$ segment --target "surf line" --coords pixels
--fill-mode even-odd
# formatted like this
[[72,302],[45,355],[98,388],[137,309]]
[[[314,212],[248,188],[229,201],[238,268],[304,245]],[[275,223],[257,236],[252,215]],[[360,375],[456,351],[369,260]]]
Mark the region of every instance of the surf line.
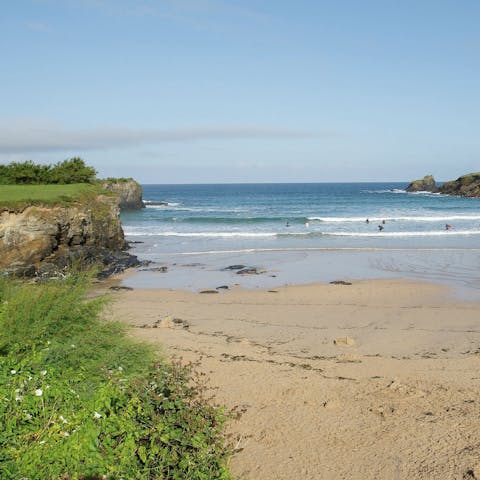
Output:
[[278,252],[290,252],[319,251],[363,251],[367,252],[384,251],[391,252],[389,251],[424,252],[480,252],[480,248],[445,248],[441,247],[435,248],[411,248],[379,247],[292,247],[290,248],[267,248],[249,249],[227,250],[195,251],[197,252],[181,252],[173,255],[180,255],[184,256],[195,255],[221,254],[244,253]]

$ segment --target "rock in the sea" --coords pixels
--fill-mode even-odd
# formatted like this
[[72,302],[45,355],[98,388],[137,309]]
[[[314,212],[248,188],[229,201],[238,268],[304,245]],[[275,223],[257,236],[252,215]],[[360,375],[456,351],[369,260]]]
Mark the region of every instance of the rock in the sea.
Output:
[[480,197],[480,172],[476,173],[473,173],[461,176],[456,180],[445,183],[439,187],[439,191],[444,194],[453,195],[463,196],[468,197]]
[[410,183],[406,189],[407,192],[416,192],[423,191],[432,192],[436,192],[437,188],[435,180],[432,175],[426,175],[423,179],[419,179],[414,181]]
[[198,293],[202,294],[216,294],[220,293],[216,290],[203,290]]
[[226,266],[223,270],[227,271],[228,270],[232,270],[232,271],[236,270],[240,270],[246,268],[246,266],[244,265],[239,264],[237,265],[231,265],[227,267]]
[[236,273],[240,275],[257,275],[264,272],[254,267],[247,267],[246,268],[242,268],[242,269],[237,271]]
[[158,267],[155,267],[143,268],[138,271],[147,271],[152,272],[165,273],[168,271],[168,267],[166,266],[162,266]]
[[221,290],[219,289],[228,290],[229,288],[229,286],[227,285],[222,285],[217,287],[216,286],[216,290]]
[[331,281],[330,284],[335,285],[352,285],[352,283],[347,281],[341,280],[333,280],[335,281]]
[[142,197],[143,193],[141,185],[132,178],[126,179],[119,178],[119,179],[112,178],[102,181],[102,187],[107,190],[116,193],[119,197],[119,206],[121,210],[137,210],[145,207]]

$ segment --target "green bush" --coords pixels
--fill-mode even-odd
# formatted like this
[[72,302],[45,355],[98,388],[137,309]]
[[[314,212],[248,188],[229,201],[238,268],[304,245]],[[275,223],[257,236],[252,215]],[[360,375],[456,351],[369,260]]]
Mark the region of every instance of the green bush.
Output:
[[92,167],[87,166],[81,158],[75,157],[70,159],[59,162],[54,165],[44,165],[36,164],[32,161],[19,162],[15,162],[5,165],[0,165],[0,184],[61,184],[90,183],[94,182],[96,177],[96,170]]
[[189,367],[156,359],[150,347],[135,343],[126,337],[121,324],[99,320],[99,315],[105,302],[104,298],[85,300],[88,283],[85,279],[71,279],[44,284],[24,284],[4,279],[0,280],[0,456],[0,476],[3,480],[16,479],[130,479],[197,480],[230,479],[226,464],[228,455],[223,436],[224,417],[222,411],[205,400],[202,387],[194,381]]

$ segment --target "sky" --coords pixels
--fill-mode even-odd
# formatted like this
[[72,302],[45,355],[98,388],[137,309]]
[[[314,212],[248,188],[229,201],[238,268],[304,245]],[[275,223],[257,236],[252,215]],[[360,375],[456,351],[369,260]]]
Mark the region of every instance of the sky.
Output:
[[480,168],[480,2],[476,0],[26,0],[0,1],[0,163],[28,160],[51,164],[78,155],[103,176],[131,176],[143,183],[196,183],[406,181],[432,174],[439,180],[449,180]]

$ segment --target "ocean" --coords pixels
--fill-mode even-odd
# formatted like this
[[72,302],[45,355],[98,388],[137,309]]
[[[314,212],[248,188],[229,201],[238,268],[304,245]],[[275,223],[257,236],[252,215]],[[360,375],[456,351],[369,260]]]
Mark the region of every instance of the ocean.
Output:
[[[121,213],[127,240],[134,242],[132,252],[140,257],[169,267],[166,275],[145,274],[132,281],[137,286],[153,286],[195,289],[217,280],[234,281],[245,286],[270,286],[293,283],[306,283],[344,278],[402,277],[437,281],[480,289],[480,199],[456,197],[425,192],[408,193],[404,190],[407,183],[297,183],[291,184],[149,185],[143,185],[146,209]],[[229,262],[257,266],[266,273],[253,276],[239,276],[234,273],[220,274]]]

